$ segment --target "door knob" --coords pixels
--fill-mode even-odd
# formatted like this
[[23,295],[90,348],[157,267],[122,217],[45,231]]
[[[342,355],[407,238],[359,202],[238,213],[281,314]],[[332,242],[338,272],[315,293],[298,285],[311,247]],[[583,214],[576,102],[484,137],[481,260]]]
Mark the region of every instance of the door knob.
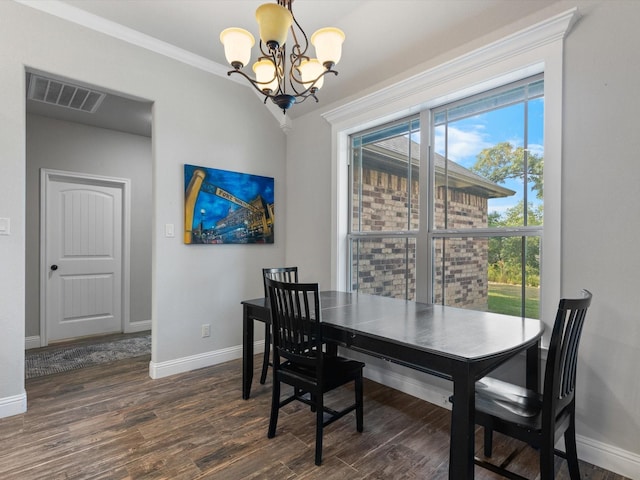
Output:
[[53,265],[52,264],[50,268],[52,271],[56,271],[58,268],[58,266],[54,264]]

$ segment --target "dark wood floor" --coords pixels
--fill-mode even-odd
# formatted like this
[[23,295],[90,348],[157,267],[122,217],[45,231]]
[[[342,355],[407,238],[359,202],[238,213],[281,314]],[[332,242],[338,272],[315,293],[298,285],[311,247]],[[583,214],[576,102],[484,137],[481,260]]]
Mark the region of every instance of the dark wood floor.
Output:
[[[271,385],[254,385],[251,400],[241,400],[241,365],[239,360],[158,380],[148,378],[149,355],[27,381],[28,413],[0,420],[0,478],[21,480],[90,479],[118,480],[131,479],[278,479],[446,479],[448,468],[449,411],[370,381],[365,382],[365,431],[361,434],[356,433],[354,416],[345,417],[325,430],[323,466],[315,467],[313,459],[315,417],[305,406],[292,404],[282,410],[275,439],[266,437]],[[527,447],[514,459],[514,469],[536,479],[537,453]],[[624,478],[582,462],[582,479],[601,480],[620,480]],[[514,449],[523,446],[496,436],[494,459],[501,460]],[[353,398],[350,390],[340,390],[331,399],[336,402]],[[476,467],[476,479],[494,479],[498,476]],[[557,479],[569,479],[566,466],[562,464]]]

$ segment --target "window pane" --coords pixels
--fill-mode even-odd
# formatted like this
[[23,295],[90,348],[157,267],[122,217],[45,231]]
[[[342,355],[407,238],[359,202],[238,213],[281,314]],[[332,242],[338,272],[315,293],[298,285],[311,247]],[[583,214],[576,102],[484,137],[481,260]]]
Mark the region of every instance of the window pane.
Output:
[[539,318],[539,283],[540,237],[536,236],[496,236],[492,237],[473,237],[439,238],[433,241],[434,264],[433,293],[433,302],[463,308],[520,316],[524,315],[530,318]]
[[415,280],[416,246],[415,239],[403,237],[369,237],[365,238],[355,239],[351,242],[352,260],[352,289],[357,292],[377,295],[404,299],[415,300]]
[[351,232],[399,231],[416,230],[419,225],[419,180],[420,146],[419,123],[417,119],[411,119],[361,135],[352,137],[351,170],[351,194],[352,216]]
[[521,227],[529,225],[529,209],[540,209],[538,226],[542,223],[543,125],[544,102],[541,96],[543,84],[542,80],[472,98],[441,109],[434,114],[434,186],[435,200],[434,229],[487,228],[491,216],[502,216],[508,212],[509,227]]

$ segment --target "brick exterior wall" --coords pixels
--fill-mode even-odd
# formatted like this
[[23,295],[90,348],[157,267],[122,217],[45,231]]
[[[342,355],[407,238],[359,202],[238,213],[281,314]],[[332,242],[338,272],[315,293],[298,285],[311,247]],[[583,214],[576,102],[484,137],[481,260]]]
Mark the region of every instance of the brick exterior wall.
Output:
[[[443,263],[443,239],[436,242],[434,261],[435,265],[434,303],[442,303],[443,293],[442,289],[443,267],[446,288],[444,293],[447,305],[482,310],[487,310],[488,292],[488,238],[483,238],[446,239]],[[447,218],[449,229],[464,228],[483,228],[488,226],[487,212],[488,208],[487,198],[451,189],[447,190],[444,186],[437,186],[434,205],[436,226],[444,227],[445,207],[445,196],[448,192],[447,202],[449,207]]]
[[[392,238],[360,239],[353,242],[353,266],[353,289],[365,293],[415,300],[416,240],[396,237]],[[443,294],[442,288],[443,268],[446,285],[446,304],[460,307],[487,310],[487,271],[488,239],[446,239],[446,249],[443,262],[443,240],[437,241],[435,250],[436,276],[434,299],[435,303],[441,303]],[[353,231],[374,232],[384,232],[406,230],[408,221],[408,181],[406,177],[369,169],[363,169],[361,217],[358,217],[360,192],[354,192],[354,210],[351,221],[362,221],[362,225],[353,224]],[[487,227],[487,198],[450,189],[447,200],[449,205],[448,222],[449,228]],[[418,180],[411,181],[411,229],[418,229],[419,211]],[[442,185],[436,188],[435,205],[435,221],[437,226],[444,227],[444,196],[447,191]],[[357,177],[353,184],[360,184]]]

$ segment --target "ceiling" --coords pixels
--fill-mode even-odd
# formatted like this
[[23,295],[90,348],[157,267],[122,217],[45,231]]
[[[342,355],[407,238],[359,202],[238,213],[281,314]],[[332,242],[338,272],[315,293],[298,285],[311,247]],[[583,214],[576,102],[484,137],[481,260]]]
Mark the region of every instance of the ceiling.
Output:
[[[293,119],[320,107],[357,94],[417,65],[427,62],[441,54],[494,31],[562,0],[294,0],[292,12],[309,37],[316,29],[326,26],[340,27],[346,34],[342,58],[337,67],[339,76],[327,78],[318,95],[320,103],[316,104],[312,99],[291,109],[287,114]],[[223,75],[229,69],[219,37],[220,31],[230,26],[245,28],[258,37],[254,14],[255,8],[268,0],[81,0],[38,1],[19,0],[27,5],[42,9],[56,7],[57,15],[75,21],[97,20],[115,31],[123,26],[194,55],[214,64]],[[150,103],[140,105],[129,99],[113,99],[109,94],[103,103],[106,108],[113,101],[122,103],[115,108],[95,114],[94,122],[100,122],[102,116],[113,125],[125,125],[125,121],[113,119],[112,112],[127,112],[126,107],[147,109],[146,122],[150,122]],[[55,116],[57,107],[35,106],[29,101],[28,109],[44,115]],[[87,114],[73,121],[87,122]],[[249,88],[246,95],[254,95]],[[262,101],[256,94],[256,102]]]

